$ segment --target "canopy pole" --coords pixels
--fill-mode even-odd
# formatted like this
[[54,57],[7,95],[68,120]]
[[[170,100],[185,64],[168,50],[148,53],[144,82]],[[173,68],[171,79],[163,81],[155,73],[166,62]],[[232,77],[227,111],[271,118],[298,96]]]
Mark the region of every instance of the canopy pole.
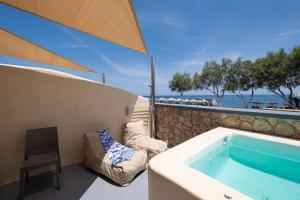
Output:
[[105,84],[106,84],[105,73],[102,73],[102,83]]
[[150,88],[151,86],[150,104],[150,123],[151,121],[150,129],[150,133],[151,137],[155,137],[156,135],[155,126],[156,128],[155,117],[155,73],[154,60],[152,56],[151,57],[151,83]]

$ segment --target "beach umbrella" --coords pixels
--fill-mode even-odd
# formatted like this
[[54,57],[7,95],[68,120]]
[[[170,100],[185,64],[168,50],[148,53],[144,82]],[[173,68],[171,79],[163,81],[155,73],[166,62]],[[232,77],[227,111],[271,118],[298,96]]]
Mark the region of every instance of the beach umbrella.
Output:
[[174,98],[169,98],[168,101],[168,103],[173,103],[177,100]]
[[161,103],[166,99],[164,98],[161,98],[157,99],[158,102]]
[[162,97],[163,98],[160,98],[158,99],[159,103],[163,103],[166,99]]
[[196,104],[198,105],[202,105],[206,102],[202,99],[197,99],[199,100],[195,100],[197,101]]
[[296,93],[292,96],[300,98],[300,93]]
[[188,104],[189,100],[188,99],[184,99],[183,101],[182,99],[182,103],[187,104]]
[[181,100],[180,98],[176,98],[175,100],[174,98],[174,102],[178,104],[182,101]]
[[197,102],[197,100],[196,99],[192,99],[190,100],[191,104],[195,105]]
[[202,99],[203,103],[204,107],[205,106],[209,105],[210,101],[206,99]]

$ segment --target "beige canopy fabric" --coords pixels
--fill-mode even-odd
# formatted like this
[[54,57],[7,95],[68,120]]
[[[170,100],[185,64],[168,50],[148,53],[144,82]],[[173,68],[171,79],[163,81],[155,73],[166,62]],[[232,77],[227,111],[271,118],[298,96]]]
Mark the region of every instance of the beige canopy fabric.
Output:
[[147,54],[147,50],[140,30],[131,0],[0,0],[0,1],[6,4],[30,13],[67,26],[109,41],[134,50]]
[[48,64],[61,67],[67,68],[75,70],[90,72],[94,72],[94,71],[86,67],[80,65],[59,55],[41,47],[27,40],[20,37],[1,28],[0,29],[0,54],[6,55],[8,56],[20,58],[32,61]]

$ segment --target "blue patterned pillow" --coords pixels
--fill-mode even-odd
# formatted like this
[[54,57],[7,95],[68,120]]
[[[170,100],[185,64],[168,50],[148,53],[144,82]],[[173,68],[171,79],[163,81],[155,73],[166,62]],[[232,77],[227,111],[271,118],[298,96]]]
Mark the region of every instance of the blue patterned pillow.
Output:
[[99,133],[100,138],[104,148],[105,152],[107,152],[107,154],[113,165],[117,165],[117,164],[126,160],[130,160],[133,156],[134,152],[134,150],[123,145],[115,141],[114,139],[108,131],[104,130],[100,130]]
[[104,130],[100,130],[99,133],[99,135],[101,139],[102,145],[103,143],[104,151],[106,152],[110,149],[114,142],[116,142],[108,131]]

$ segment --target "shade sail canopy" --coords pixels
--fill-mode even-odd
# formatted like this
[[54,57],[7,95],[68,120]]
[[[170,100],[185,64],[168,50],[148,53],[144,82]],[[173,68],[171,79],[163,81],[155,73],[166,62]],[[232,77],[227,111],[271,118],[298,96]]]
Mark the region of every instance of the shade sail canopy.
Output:
[[0,0],[0,1],[6,4],[30,13],[73,28],[120,45],[146,54],[147,50],[140,30],[131,0]]
[[86,67],[80,65],[59,55],[41,47],[27,40],[20,37],[1,28],[0,29],[0,54],[1,54],[13,57],[21,58],[27,60],[48,64],[52,65],[71,69],[76,70],[90,72],[94,72],[94,71]]

